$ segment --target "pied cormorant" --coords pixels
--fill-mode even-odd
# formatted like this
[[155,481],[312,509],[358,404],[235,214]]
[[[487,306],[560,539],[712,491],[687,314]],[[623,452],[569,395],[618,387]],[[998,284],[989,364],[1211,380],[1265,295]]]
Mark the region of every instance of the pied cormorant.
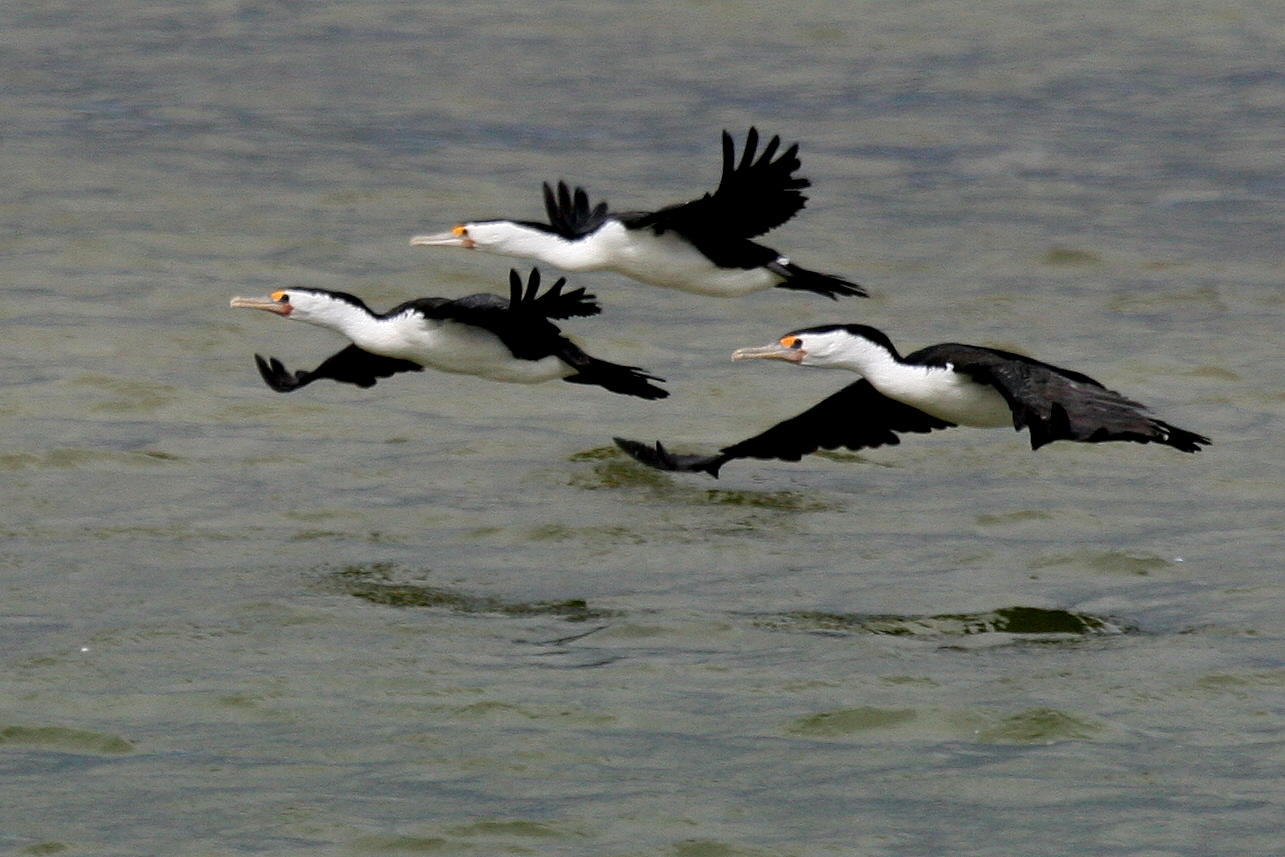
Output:
[[259,370],[269,387],[279,392],[289,392],[322,378],[368,387],[399,372],[428,368],[508,382],[535,383],[555,379],[600,386],[614,392],[649,399],[664,399],[669,392],[648,382],[663,380],[634,367],[615,364],[592,357],[568,340],[550,320],[598,314],[600,306],[582,287],[563,294],[564,278],[539,295],[540,274],[533,268],[525,289],[517,271],[510,271],[510,298],[484,293],[453,300],[434,296],[407,301],[382,314],[373,313],[359,298],[347,293],[307,288],[281,289],[264,298],[233,297],[230,306],[265,310],[292,319],[335,330],[353,342],[311,371],[289,372],[279,360],[255,355]]
[[537,260],[570,271],[611,270],[648,284],[715,297],[736,297],[774,287],[810,291],[830,297],[867,294],[862,287],[839,277],[803,269],[781,253],[750,240],[785,223],[804,207],[807,198],[800,191],[811,183],[793,174],[800,166],[797,143],[777,156],[781,138],[774,136],[758,156],[758,132],[751,127],[738,164],[731,136],[723,131],[723,171],[718,189],[697,199],[651,212],[611,213],[604,201],[592,207],[582,187],[572,191],[561,181],[556,192],[546,183],[542,189],[549,223],[506,220],[488,220],[459,224],[452,231],[413,237],[411,245],[460,247]]
[[1027,428],[1033,450],[1059,439],[1084,442],[1123,441],[1164,444],[1194,454],[1210,439],[1147,416],[1145,407],[1109,389],[1088,376],[1013,353],[979,346],[948,343],[929,346],[902,358],[885,333],[867,326],[852,324],[814,327],[789,333],[769,346],[736,350],[732,359],[775,358],[797,365],[847,369],[863,377],[808,410],[760,434],[727,447],[714,456],[676,455],[663,448],[617,437],[616,443],[639,462],[664,470],[717,474],[724,463],[739,458],[795,460],[819,449],[857,449],[899,444],[898,433],[923,433],[956,426]]

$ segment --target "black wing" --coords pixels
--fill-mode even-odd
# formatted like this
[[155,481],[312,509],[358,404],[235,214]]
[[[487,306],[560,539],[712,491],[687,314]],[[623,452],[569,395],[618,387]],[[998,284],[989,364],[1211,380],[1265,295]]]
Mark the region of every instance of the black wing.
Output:
[[727,132],[723,131],[723,169],[720,184],[714,192],[698,199],[635,218],[628,224],[634,228],[647,226],[661,232],[673,229],[699,245],[703,237],[717,235],[725,239],[749,239],[763,234],[786,222],[805,206],[807,198],[800,190],[810,186],[809,180],[793,175],[801,166],[796,143],[777,156],[781,143],[779,136],[774,136],[759,155],[758,150],[759,135],[755,128],[750,128],[739,163],[736,159],[734,142]]
[[538,268],[532,268],[525,290],[517,270],[510,270],[510,296],[508,308],[511,314],[547,319],[561,319],[593,316],[601,313],[601,305],[597,303],[595,295],[588,294],[583,286],[564,293],[562,290],[567,278],[560,278],[542,294],[538,294],[541,279]]
[[1109,389],[1091,377],[1014,353],[974,346],[947,344],[929,347],[909,356],[907,360],[938,365],[949,363],[978,382],[991,385],[1004,397],[1012,412],[1015,430],[1028,429],[1032,448],[1037,449],[1056,440],[1068,440],[1093,443],[1109,441],[1156,442],[1187,452],[1195,452],[1210,442],[1208,438],[1173,426],[1149,416],[1145,406]]
[[777,459],[796,462],[804,455],[823,449],[847,448],[854,450],[901,443],[897,433],[925,433],[955,425],[885,397],[863,379],[832,395],[806,411],[782,422],[760,434],[724,448],[715,456],[672,455],[658,442],[654,448],[637,442],[617,438],[616,443],[638,461],[658,469],[689,472],[707,472],[716,477],[724,463],[739,458]]
[[480,293],[453,300],[438,298],[423,298],[407,302],[385,313],[384,318],[410,311],[417,312],[429,319],[454,321],[487,330],[499,337],[516,359],[538,360],[557,353],[564,339],[558,326],[549,320],[594,315],[602,311],[593,295],[580,288],[563,293],[566,278],[560,278],[543,293],[539,294],[541,279],[539,269],[532,269],[526,287],[516,270],[510,270],[510,295],[507,299],[491,293]]
[[595,296],[581,287],[564,293],[566,278],[560,278],[540,295],[541,275],[538,268],[533,268],[525,286],[516,270],[510,269],[508,298],[489,293],[478,293],[457,299],[423,298],[408,301],[383,314],[382,318],[390,318],[407,311],[414,311],[430,319],[458,321],[498,332],[495,328],[500,328],[518,318],[527,321],[593,316],[602,312]]
[[705,472],[717,478],[721,467],[727,460],[720,455],[708,456],[670,453],[659,440],[653,445],[619,437],[612,438],[617,446],[640,463],[658,470],[674,472]]
[[604,200],[591,208],[586,190],[577,186],[572,193],[564,181],[560,181],[557,186],[556,194],[547,182],[543,184],[543,195],[550,228],[555,233],[566,239],[572,240],[594,232],[609,218],[608,205]]
[[389,313],[413,310],[433,319],[451,320],[485,329],[497,336],[515,358],[535,361],[553,356],[577,371],[564,379],[568,382],[601,386],[613,392],[649,399],[666,398],[669,392],[649,382],[664,380],[635,367],[616,364],[590,356],[563,335],[552,319],[594,315],[602,311],[594,296],[580,288],[564,293],[565,278],[560,278],[543,293],[539,293],[541,278],[538,268],[533,268],[525,286],[517,270],[510,270],[510,297],[506,299],[492,294],[478,294],[455,300],[428,298],[409,302]]
[[327,359],[314,370],[291,372],[276,358],[265,358],[256,354],[255,358],[259,371],[267,385],[277,392],[290,392],[320,379],[329,379],[366,388],[374,386],[379,378],[386,378],[403,371],[422,371],[423,366],[410,361],[373,354],[351,344]]

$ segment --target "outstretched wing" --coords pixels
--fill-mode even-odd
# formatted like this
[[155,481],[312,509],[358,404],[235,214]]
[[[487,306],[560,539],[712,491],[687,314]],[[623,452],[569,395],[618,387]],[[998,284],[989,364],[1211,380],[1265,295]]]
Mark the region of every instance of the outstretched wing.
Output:
[[604,200],[591,208],[586,191],[581,187],[577,187],[572,192],[564,181],[558,182],[556,193],[547,182],[543,184],[543,195],[550,228],[561,237],[572,240],[594,232],[608,219],[608,205]]
[[823,449],[847,448],[854,450],[901,443],[898,433],[925,433],[955,425],[883,396],[863,378],[832,395],[803,413],[779,423],[762,433],[724,448],[715,456],[675,456],[658,443],[654,448],[632,441],[617,439],[618,445],[640,462],[659,469],[689,472],[707,472],[715,476],[726,462],[739,458],[752,458],[797,461],[804,455]]
[[498,335],[516,326],[533,330],[557,328],[546,320],[597,315],[602,311],[594,296],[581,287],[564,292],[565,278],[560,278],[543,293],[539,294],[541,276],[538,268],[533,268],[525,286],[516,270],[511,269],[509,279],[509,298],[489,293],[478,293],[457,299],[421,298],[406,302],[383,314],[382,318],[391,318],[408,311],[417,313],[428,319],[454,321],[486,329]]
[[276,358],[265,358],[256,353],[255,360],[261,375],[269,387],[278,392],[287,393],[320,379],[329,379],[366,388],[374,386],[379,378],[386,378],[403,371],[422,371],[423,366],[410,361],[373,354],[351,344],[330,357],[314,370],[291,372]]
[[736,158],[734,141],[727,132],[723,131],[723,169],[718,189],[695,200],[634,218],[628,224],[633,228],[650,227],[659,232],[673,230],[698,243],[706,238],[747,239],[761,235],[786,222],[805,206],[807,198],[801,191],[810,185],[808,179],[793,175],[801,166],[796,143],[778,155],[781,143],[779,136],[774,136],[759,154],[758,150],[759,136],[756,128],[750,128],[739,163]]
[[796,461],[804,455],[823,449],[849,448],[853,450],[900,444],[899,433],[925,433],[955,425],[888,398],[877,391],[864,378],[837,392],[801,414],[781,422],[760,434],[722,449],[721,454],[729,458],[747,457]]
[[561,319],[592,316],[601,313],[601,305],[597,303],[595,295],[588,294],[583,286],[564,293],[562,289],[566,282],[566,277],[560,278],[542,294],[538,294],[541,278],[538,268],[533,267],[524,290],[520,275],[512,268],[510,272],[510,296],[508,310],[512,314],[543,319]]
[[[1012,411],[1015,430],[1028,429],[1032,448],[1037,449],[1057,439],[1085,442],[1126,441],[1164,444],[1186,452],[1195,452],[1210,442],[1208,438],[1170,425],[1149,415],[1145,406],[1110,389],[1087,375],[1058,367],[1018,354],[975,346],[948,344],[924,349],[906,359],[936,365],[950,364],[976,381],[993,386],[1004,398]],[[949,349],[949,360],[940,350]]]

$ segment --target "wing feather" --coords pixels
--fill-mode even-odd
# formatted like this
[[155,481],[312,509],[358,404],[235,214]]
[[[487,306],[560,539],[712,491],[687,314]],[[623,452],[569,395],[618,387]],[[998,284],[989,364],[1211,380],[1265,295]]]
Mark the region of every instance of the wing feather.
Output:
[[796,461],[816,450],[845,448],[856,450],[900,443],[899,433],[926,433],[955,425],[883,396],[864,379],[846,387],[800,414],[784,421],[757,435],[724,448],[715,456],[674,455],[657,442],[654,447],[617,437],[616,443],[639,462],[658,469],[687,472],[707,472],[716,477],[723,464],[738,458],[774,459]]
[[565,239],[574,240],[596,231],[609,217],[608,205],[604,200],[591,208],[587,193],[582,187],[576,187],[573,192],[564,181],[559,181],[555,191],[547,182],[543,184],[543,194],[546,211],[552,231]]
[[422,371],[423,367],[411,361],[377,355],[350,344],[326,360],[314,370],[290,372],[279,359],[255,355],[256,363],[262,377],[269,387],[278,392],[290,392],[318,380],[329,379],[366,388],[374,386],[378,379],[386,378],[403,371]]
[[1194,452],[1210,442],[1208,438],[1176,427],[1150,416],[1145,406],[1107,387],[1087,375],[1010,352],[976,346],[947,344],[929,347],[909,356],[908,360],[939,365],[948,363],[977,382],[991,385],[1002,395],[1012,411],[1014,429],[1028,429],[1032,448],[1037,449],[1056,440],[1087,442],[1128,441],[1143,443],[1157,442],[1188,452]]
[[854,450],[900,444],[899,433],[926,433],[955,425],[884,396],[862,379],[833,394],[802,413],[778,424],[760,434],[722,449],[719,454],[727,459],[748,457],[797,461],[804,455],[823,449],[831,450],[841,448]]
[[740,160],[736,160],[735,145],[729,133],[723,131],[723,169],[718,189],[697,199],[634,218],[629,225],[634,228],[649,227],[659,232],[674,230],[698,245],[705,240],[749,239],[763,234],[785,223],[806,205],[807,197],[800,191],[810,186],[810,180],[793,174],[801,167],[796,143],[778,155],[781,143],[779,136],[774,136],[760,154],[758,150],[759,136],[756,128],[750,128]]

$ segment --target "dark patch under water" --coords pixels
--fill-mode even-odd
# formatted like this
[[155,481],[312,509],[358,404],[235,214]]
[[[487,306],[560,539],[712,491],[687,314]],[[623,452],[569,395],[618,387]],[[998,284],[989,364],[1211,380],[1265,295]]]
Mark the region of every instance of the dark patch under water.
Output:
[[838,511],[843,505],[795,491],[783,490],[770,491],[740,490],[702,487],[709,481],[708,476],[683,474],[677,477],[634,462],[618,449],[613,447],[588,450],[569,457],[572,462],[596,461],[590,473],[579,473],[571,479],[572,486],[586,490],[643,488],[670,505],[679,502],[705,506],[739,506],[793,512]]
[[370,566],[352,566],[333,574],[333,579],[340,589],[350,595],[377,604],[396,607],[417,607],[443,609],[465,614],[489,614],[515,617],[538,616],[554,616],[569,621],[585,621],[615,615],[610,611],[591,608],[584,599],[524,602],[506,600],[495,596],[470,594],[417,582],[403,582],[392,579],[396,571],[394,567],[378,564]]
[[771,628],[839,633],[865,633],[899,636],[924,635],[971,635],[987,633],[1003,633],[1023,635],[1071,635],[1080,636],[1124,633],[1132,629],[1111,618],[1064,610],[1015,606],[982,613],[915,616],[845,614],[805,611],[784,613],[760,618],[758,624]]
[[[1054,636],[1058,638],[1121,634],[1136,630],[1114,618],[1058,609],[1013,606],[980,613],[915,616],[834,613],[817,611],[794,611],[753,617],[754,624],[771,629],[838,634],[870,634],[896,636],[965,636],[992,633],[1019,635],[1034,638]],[[553,616],[569,621],[584,621],[621,616],[621,612],[592,607],[583,599],[536,601],[511,601],[492,595],[466,593],[412,579],[422,574],[390,564],[378,563],[366,566],[350,566],[330,575],[331,582],[348,595],[386,606],[442,609],[464,614],[485,614],[509,617]]]
[[28,726],[12,725],[0,729],[0,745],[15,745],[41,748],[56,752],[75,753],[118,754],[131,753],[134,748],[133,742],[113,734],[71,728],[51,726]]

